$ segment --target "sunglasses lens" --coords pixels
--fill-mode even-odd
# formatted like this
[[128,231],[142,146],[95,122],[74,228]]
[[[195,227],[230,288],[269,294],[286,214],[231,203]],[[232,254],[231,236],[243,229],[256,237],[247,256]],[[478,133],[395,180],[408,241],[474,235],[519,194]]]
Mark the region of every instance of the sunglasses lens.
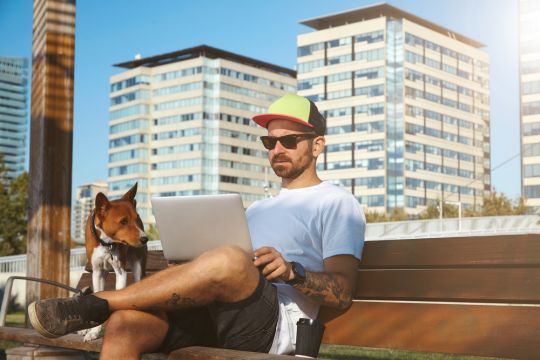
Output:
[[277,138],[273,138],[268,136],[261,136],[260,138],[262,142],[264,147],[269,150],[270,150],[274,149],[277,142]]
[[284,136],[279,138],[280,143],[286,148],[289,149],[296,149],[297,141],[297,137],[292,135],[287,135],[289,136]]
[[278,141],[282,144],[282,146],[288,149],[296,149],[297,147],[298,139],[308,139],[316,137],[316,135],[312,135],[308,134],[307,135],[297,134],[290,134],[292,135],[281,136],[283,137],[261,136],[260,138],[262,142],[264,147],[269,150],[273,150],[275,147]]

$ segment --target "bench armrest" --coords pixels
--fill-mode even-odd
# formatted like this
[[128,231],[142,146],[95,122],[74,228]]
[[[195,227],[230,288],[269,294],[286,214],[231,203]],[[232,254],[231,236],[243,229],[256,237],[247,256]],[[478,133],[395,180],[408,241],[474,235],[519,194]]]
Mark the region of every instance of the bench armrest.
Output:
[[32,277],[18,276],[12,276],[7,279],[4,290],[4,294],[1,305],[0,310],[0,325],[1,327],[5,326],[5,321],[7,313],[10,298],[11,298],[12,285],[14,280],[23,280],[28,281],[39,282],[44,283],[62,288],[75,293],[80,293],[84,291],[82,290],[76,289],[61,283],[56,282],[51,280],[41,279]]

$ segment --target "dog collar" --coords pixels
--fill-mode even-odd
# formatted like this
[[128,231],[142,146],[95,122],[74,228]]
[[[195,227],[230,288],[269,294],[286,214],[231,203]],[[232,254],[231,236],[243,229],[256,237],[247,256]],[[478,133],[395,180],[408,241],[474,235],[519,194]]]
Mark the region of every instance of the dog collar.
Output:
[[91,216],[91,232],[94,237],[101,245],[112,248],[113,244],[114,243],[108,243],[101,239],[99,235],[97,234],[97,230],[95,224],[95,210],[93,210]]

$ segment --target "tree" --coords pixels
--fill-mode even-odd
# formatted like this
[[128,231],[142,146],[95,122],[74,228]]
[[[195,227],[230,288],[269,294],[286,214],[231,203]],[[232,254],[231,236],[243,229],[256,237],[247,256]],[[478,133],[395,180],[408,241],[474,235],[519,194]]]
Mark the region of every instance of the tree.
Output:
[[437,204],[433,202],[430,202],[426,208],[426,209],[422,211],[419,215],[419,219],[425,220],[428,219],[434,219],[439,217],[439,210]]
[[376,211],[370,211],[368,210],[365,214],[366,219],[366,223],[386,222],[388,221],[388,218],[385,213],[381,213]]
[[404,221],[409,219],[409,216],[405,209],[400,207],[395,207],[397,208],[393,208],[391,212],[389,217],[389,221]]
[[526,215],[528,212],[527,206],[526,206],[524,197],[519,197],[517,201],[517,203],[514,207],[513,212],[515,215]]
[[0,256],[3,256],[26,253],[26,246],[28,210],[28,173],[24,172],[19,176],[10,182],[7,178],[7,170],[2,158],[0,158]]
[[147,228],[146,233],[149,240],[158,240],[160,239],[160,235],[156,225],[154,224],[150,224]]
[[489,195],[484,197],[483,205],[480,212],[480,216],[491,216],[512,215],[514,214],[513,207],[511,201],[502,193],[497,193],[496,191],[492,191]]
[[[439,206],[436,202],[431,202],[426,208],[426,209],[419,214],[419,219],[435,219],[440,218],[440,211]],[[457,218],[459,215],[459,207],[452,204],[444,203],[443,208],[443,218]]]

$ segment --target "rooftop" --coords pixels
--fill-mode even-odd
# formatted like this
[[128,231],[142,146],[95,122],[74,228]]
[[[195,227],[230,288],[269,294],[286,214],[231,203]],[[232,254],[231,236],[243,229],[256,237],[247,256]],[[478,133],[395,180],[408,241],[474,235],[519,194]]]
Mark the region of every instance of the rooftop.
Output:
[[177,51],[153,56],[116,64],[113,66],[130,69],[141,67],[154,67],[200,57],[205,57],[213,59],[222,58],[261,69],[296,78],[296,71],[290,69],[237,54],[209,46],[205,45],[198,46]]
[[476,48],[482,48],[486,45],[422,18],[385,3],[381,3],[350,10],[315,18],[304,20],[299,23],[317,30],[321,30],[373,19],[380,17],[391,17],[401,19],[405,19],[430,29],[439,33],[467,44]]

